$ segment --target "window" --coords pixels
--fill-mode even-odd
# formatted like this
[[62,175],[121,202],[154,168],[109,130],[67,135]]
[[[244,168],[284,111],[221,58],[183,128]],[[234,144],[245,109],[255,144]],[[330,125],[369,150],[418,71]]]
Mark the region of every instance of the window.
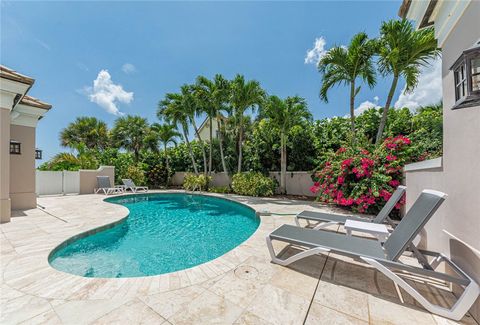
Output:
[[21,154],[21,143],[17,141],[11,140],[10,143],[10,154]]
[[41,160],[42,158],[42,150],[36,149],[35,152],[35,159]]
[[454,109],[480,105],[480,47],[476,46],[463,52],[460,58],[454,64],[451,69],[454,73],[455,97],[455,102]]

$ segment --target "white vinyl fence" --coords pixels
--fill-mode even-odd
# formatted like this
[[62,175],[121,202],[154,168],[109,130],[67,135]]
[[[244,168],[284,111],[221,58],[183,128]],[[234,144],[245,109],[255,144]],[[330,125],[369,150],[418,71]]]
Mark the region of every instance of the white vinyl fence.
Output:
[[41,171],[37,170],[36,173],[36,195],[74,194],[80,192],[80,175],[78,171]]

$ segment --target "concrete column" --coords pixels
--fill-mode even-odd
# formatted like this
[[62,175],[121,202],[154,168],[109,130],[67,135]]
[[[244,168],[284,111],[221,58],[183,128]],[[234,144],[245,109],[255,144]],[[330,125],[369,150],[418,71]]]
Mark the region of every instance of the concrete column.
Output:
[[0,107],[0,223],[10,222],[11,212],[10,191],[9,187],[10,181],[10,153],[9,149],[10,143],[10,109]]

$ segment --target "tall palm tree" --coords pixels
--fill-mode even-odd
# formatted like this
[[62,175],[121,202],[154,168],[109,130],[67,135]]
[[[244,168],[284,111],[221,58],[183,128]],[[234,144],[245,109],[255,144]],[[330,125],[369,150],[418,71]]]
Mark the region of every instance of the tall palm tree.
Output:
[[192,164],[195,174],[198,174],[198,170],[197,166],[189,138],[189,134],[188,125],[190,117],[189,101],[193,102],[193,98],[189,99],[185,95],[176,93],[168,93],[163,100],[159,102],[157,113],[157,117],[161,120],[169,121],[167,122],[181,127],[184,140],[187,146],[192,162]]
[[230,94],[230,100],[235,118],[238,122],[237,126],[238,130],[238,162],[237,171],[239,174],[242,170],[242,151],[244,131],[243,128],[243,118],[245,111],[249,108],[253,110],[261,104],[264,98],[265,94],[264,90],[260,86],[259,82],[255,80],[245,81],[244,75],[236,75],[231,83]]
[[105,149],[108,145],[109,141],[108,128],[106,123],[94,117],[77,117],[75,121],[70,124],[60,132],[60,141],[62,146],[74,149],[80,144],[84,144],[89,149]]
[[147,119],[137,116],[127,115],[119,118],[115,121],[114,126],[111,131],[112,142],[116,145],[134,153],[135,162],[138,162],[141,150],[146,146],[146,138],[150,132],[149,126]]
[[[151,128],[157,135],[159,141],[163,144],[164,148],[166,163],[166,167],[168,172],[169,168],[168,144],[171,143],[176,145],[177,143],[176,139],[181,136],[180,133],[177,132],[176,125],[170,124],[162,124],[154,123]],[[167,173],[167,179],[166,183],[168,187],[169,181],[169,173]]]
[[227,110],[225,105],[228,99],[229,93],[229,82],[221,74],[216,74],[213,80],[210,80],[202,76],[197,77],[196,83],[199,98],[202,102],[204,110],[208,117],[210,126],[210,132],[209,136],[210,140],[209,151],[209,175],[211,172],[212,166],[213,119],[215,118],[217,123],[217,128],[220,136],[219,145],[220,152],[223,171],[228,175],[228,171],[225,163],[223,147],[223,135],[221,126],[221,122],[223,118],[222,111]]
[[322,76],[322,85],[320,91],[320,97],[323,101],[328,102],[327,92],[335,85],[341,84],[350,86],[350,108],[351,130],[353,134],[355,131],[355,98],[360,90],[360,86],[356,86],[357,78],[366,83],[371,89],[376,83],[375,71],[372,60],[377,43],[373,40],[369,40],[367,34],[362,32],[354,35],[348,47],[337,46],[330,49],[318,64],[318,69]]
[[380,31],[380,36],[378,53],[379,57],[378,63],[379,69],[382,75],[393,75],[393,78],[386,102],[383,109],[382,116],[376,138],[376,143],[380,143],[387,120],[388,112],[400,77],[404,77],[406,84],[405,91],[408,92],[413,90],[417,85],[420,72],[419,67],[428,65],[430,60],[440,56],[440,50],[437,46],[437,42],[434,35],[433,27],[417,30],[414,27],[407,19],[402,20],[391,20],[382,24]]
[[284,100],[276,96],[270,96],[261,107],[259,117],[268,119],[280,130],[281,156],[281,167],[280,190],[282,194],[286,193],[286,182],[287,160],[287,148],[288,134],[293,127],[301,124],[306,121],[311,121],[312,116],[308,109],[305,99],[298,96],[288,97]]

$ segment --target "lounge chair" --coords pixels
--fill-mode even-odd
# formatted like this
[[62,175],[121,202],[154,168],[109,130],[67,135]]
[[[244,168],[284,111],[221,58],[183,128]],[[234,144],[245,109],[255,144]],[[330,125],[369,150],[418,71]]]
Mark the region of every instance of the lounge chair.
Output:
[[369,219],[356,216],[346,216],[334,214],[310,211],[304,211],[296,216],[295,221],[298,226],[301,226],[300,219],[306,219],[309,226],[312,221],[318,223],[312,228],[316,230],[325,228],[332,225],[340,224],[344,225],[347,220],[354,220],[358,221],[378,223],[382,223],[387,220],[392,223],[388,217],[391,212],[395,206],[402,197],[406,190],[406,186],[398,186],[395,191],[378,214],[374,219]]
[[94,189],[94,193],[98,193],[101,191],[106,195],[123,193],[123,189],[118,187],[111,187],[111,184],[109,176],[97,176],[97,188]]
[[[332,253],[347,256],[364,262],[375,268],[393,281],[402,288],[430,312],[436,314],[456,320],[460,320],[476,300],[480,292],[478,284],[449,259],[441,253],[419,250],[424,256],[433,257],[432,263],[423,264],[423,268],[405,264],[398,260],[403,253],[446,198],[446,194],[430,190],[424,190],[408,212],[383,245],[379,242],[365,238],[345,236],[341,234],[298,227],[290,225],[282,225],[266,237],[267,245],[273,262],[285,266],[304,258],[321,253]],[[397,272],[429,277],[464,286],[465,290],[451,309],[445,308],[431,303],[418,291],[399,276]],[[290,257],[283,259],[276,255],[272,243],[273,239],[307,249]],[[435,270],[441,262],[446,262],[458,276],[452,276]]]
[[140,190],[141,191],[147,192],[148,191],[148,187],[142,186],[136,186],[134,182],[130,179],[122,179],[122,183],[123,181],[125,191],[127,191],[129,189],[134,193],[135,193]]

